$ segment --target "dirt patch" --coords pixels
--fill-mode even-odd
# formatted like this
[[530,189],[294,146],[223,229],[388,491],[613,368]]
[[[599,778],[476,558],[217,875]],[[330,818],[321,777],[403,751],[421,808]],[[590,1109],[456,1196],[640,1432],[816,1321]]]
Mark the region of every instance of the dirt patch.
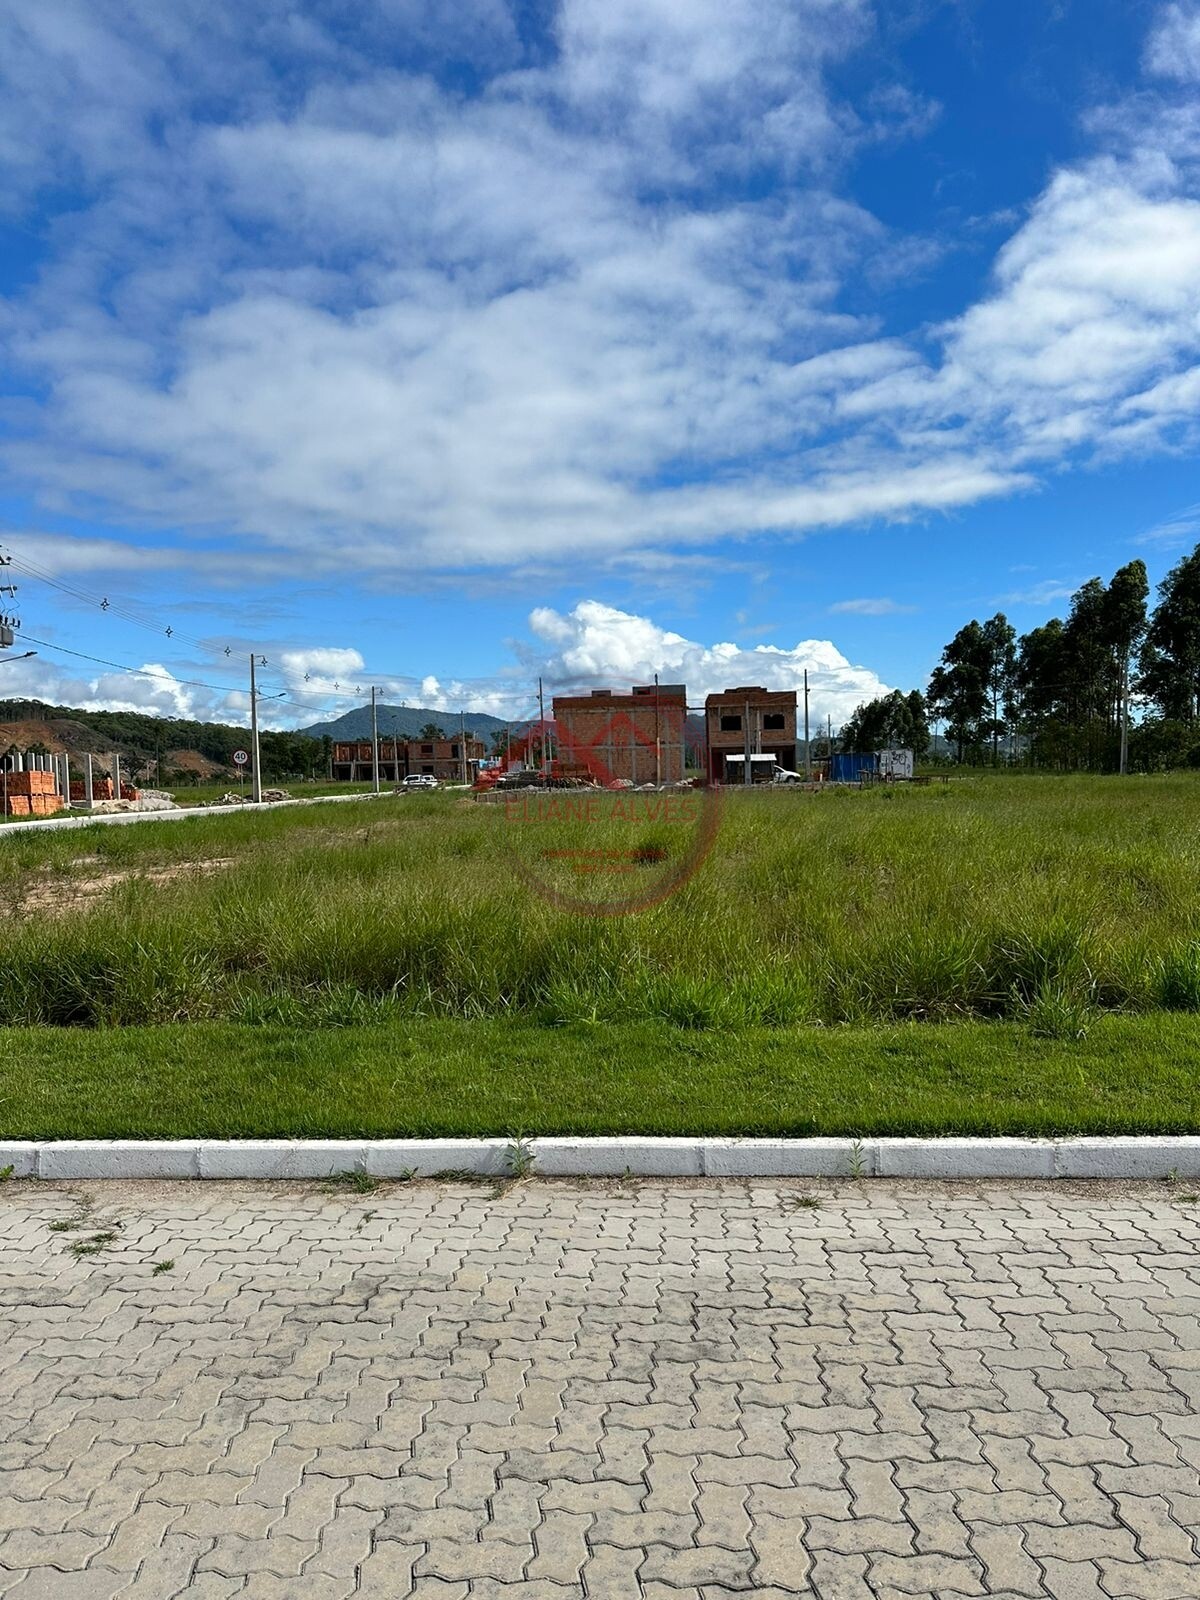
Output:
[[[233,865],[233,858],[211,858],[203,860],[170,864],[155,868],[108,869],[98,872],[66,873],[60,868],[44,868],[17,890],[12,909],[15,914],[46,916],[66,915],[98,899],[129,880],[137,880],[152,888],[184,878],[210,875]],[[67,864],[73,868],[94,866],[100,857],[81,857]]]
[[58,754],[65,752],[77,757],[85,753],[103,755],[119,747],[111,738],[69,718],[40,718],[0,722],[0,752],[12,748],[24,750],[36,747]]
[[231,771],[230,767],[206,756],[194,749],[173,749],[166,752],[161,759],[164,770],[177,770],[196,774],[202,781],[223,778]]

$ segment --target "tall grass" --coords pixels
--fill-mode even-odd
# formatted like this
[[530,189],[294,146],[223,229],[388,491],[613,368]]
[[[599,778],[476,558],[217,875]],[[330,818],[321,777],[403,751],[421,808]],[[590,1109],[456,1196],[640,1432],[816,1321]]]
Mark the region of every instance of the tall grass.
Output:
[[[1200,1008],[1200,778],[1183,775],[1159,779],[964,779],[944,789],[727,796],[713,851],[679,893],[634,915],[599,917],[566,913],[535,894],[512,858],[523,851],[525,866],[549,844],[639,847],[638,829],[622,822],[565,823],[516,837],[501,808],[443,796],[77,833],[11,836],[0,849],[0,1023],[111,1025],[219,1017],[328,1026],[375,1016],[522,1016],[548,1024],[657,1018],[700,1030],[778,1024],[1035,1017],[1058,1029],[1098,1011]],[[686,830],[657,823],[638,871],[660,871],[660,856],[687,850]],[[142,877],[198,855],[233,863],[207,876]],[[71,884],[109,874],[121,876],[100,898],[73,904]]]

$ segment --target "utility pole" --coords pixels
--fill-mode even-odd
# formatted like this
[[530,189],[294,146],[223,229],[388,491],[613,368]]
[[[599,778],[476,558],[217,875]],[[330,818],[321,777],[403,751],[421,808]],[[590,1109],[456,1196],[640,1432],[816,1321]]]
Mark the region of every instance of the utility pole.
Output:
[[465,738],[465,713],[460,709],[460,758],[462,781],[465,785],[468,781],[468,769]]
[[539,675],[538,684],[539,726],[539,755],[541,775],[545,778],[546,772],[546,732],[542,678]]
[[371,690],[372,755],[372,789],[377,795],[380,791],[379,762],[379,748],[377,710],[377,687],[372,683]]
[[660,788],[662,784],[662,771],[659,703],[659,676],[657,671],[654,676],[655,698],[655,788]]
[[806,779],[811,783],[812,777],[809,712],[809,693],[808,672],[805,668],[803,676],[804,710],[804,730]]
[[743,784],[748,786],[751,781],[751,756],[752,752],[750,726],[750,705],[748,701],[744,705],[743,733],[744,737],[744,761]]
[[[18,617],[6,613],[0,616],[0,647],[8,649],[14,645],[14,630],[19,630],[21,625]],[[16,586],[8,582],[0,584],[0,594],[6,595],[9,599],[15,602]],[[5,551],[0,550],[0,568],[11,566],[13,557]]]
[[261,803],[262,791],[260,749],[256,684],[256,659],[253,651],[250,655],[251,740],[252,772],[252,802]]
[[1119,771],[1124,776],[1127,772],[1128,747],[1129,666],[1129,656],[1127,651],[1123,658],[1122,681],[1122,699]]

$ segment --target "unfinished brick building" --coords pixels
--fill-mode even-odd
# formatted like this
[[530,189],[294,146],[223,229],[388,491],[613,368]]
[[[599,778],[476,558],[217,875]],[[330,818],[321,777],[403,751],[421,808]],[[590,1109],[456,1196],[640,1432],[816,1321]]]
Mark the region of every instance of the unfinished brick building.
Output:
[[580,696],[556,696],[553,701],[555,767],[564,774],[586,775],[601,783],[624,779],[636,785],[648,783],[673,784],[684,779],[686,760],[686,689],[683,684],[634,686],[628,695],[601,688]]
[[[424,774],[446,782],[470,781],[474,776],[479,762],[486,757],[487,749],[483,741],[468,733],[464,741],[457,737],[428,740],[381,737],[379,741],[379,768],[381,781],[396,782],[411,774]],[[372,747],[370,739],[354,741],[337,741],[332,746],[332,777],[344,781],[370,781],[372,777]]]
[[[761,686],[739,686],[709,695],[705,703],[706,738],[710,780],[719,783],[744,782],[745,755],[770,755],[779,766],[795,771],[797,759],[797,691],[771,691]],[[761,776],[770,776],[769,763],[763,762]],[[729,757],[741,758],[730,763]]]

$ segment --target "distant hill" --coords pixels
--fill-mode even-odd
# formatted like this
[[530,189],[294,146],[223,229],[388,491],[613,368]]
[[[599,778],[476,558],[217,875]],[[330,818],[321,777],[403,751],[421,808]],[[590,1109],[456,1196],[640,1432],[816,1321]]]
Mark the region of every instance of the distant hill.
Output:
[[[0,756],[10,749],[104,755],[118,750],[127,769],[139,772],[152,763],[166,775],[173,770],[186,782],[233,773],[232,752],[247,745],[248,733],[245,726],[148,715],[140,712],[94,711],[39,702],[0,699]],[[293,732],[264,730],[260,738],[264,777],[275,780],[322,775],[327,761],[321,742]]]
[[[378,730],[381,736],[416,737],[425,725],[432,723],[443,728],[448,736],[457,733],[460,725],[458,712],[381,704],[377,708]],[[300,735],[316,739],[351,740],[369,739],[371,735],[371,707],[367,705],[352,710],[332,720],[318,722],[297,730]],[[467,712],[464,719],[468,734],[476,734],[490,745],[492,735],[513,724],[485,713]]]

